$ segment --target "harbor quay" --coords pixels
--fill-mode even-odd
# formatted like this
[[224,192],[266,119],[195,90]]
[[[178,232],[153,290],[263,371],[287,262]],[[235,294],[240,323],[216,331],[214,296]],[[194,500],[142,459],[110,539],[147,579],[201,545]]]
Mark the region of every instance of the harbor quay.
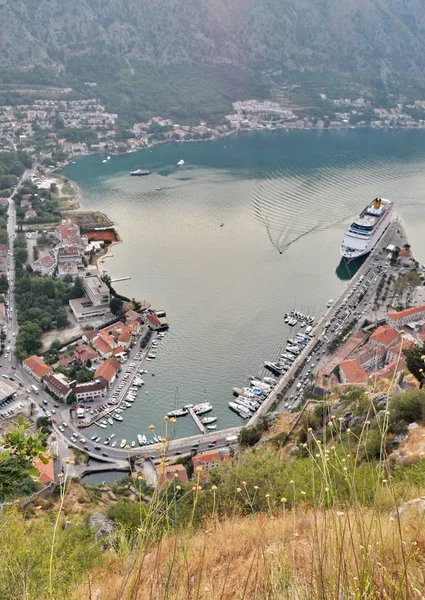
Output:
[[[325,334],[327,329],[326,325],[330,322],[333,314],[337,311],[353,289],[368,270],[372,261],[376,261],[378,256],[383,264],[387,259],[385,248],[390,244],[401,247],[408,241],[400,221],[394,220],[388,227],[384,234],[355,275],[346,285],[339,296],[319,320],[311,334],[313,336],[300,353],[292,365],[279,379],[277,383],[266,399],[248,422],[248,426],[255,426],[261,417],[274,408],[279,412],[286,409],[296,409],[301,402],[301,398],[289,406],[288,397],[295,389],[297,376],[307,364],[307,359],[315,348],[320,338]],[[323,360],[319,359],[315,371],[318,372],[321,361],[330,359],[327,351],[323,350]]]
[[[301,398],[291,403],[290,408],[282,396],[286,394],[287,398],[294,386],[295,390],[297,374],[306,366],[308,356],[313,352],[321,337],[327,330],[326,326],[330,321],[335,313],[353,289],[376,261],[384,262],[387,257],[384,248],[390,243],[401,245],[407,241],[401,223],[395,220],[388,228],[372,252],[353,278],[344,288],[339,296],[319,320],[311,333],[311,338],[288,371],[279,378],[276,384],[259,408],[247,422],[246,427],[255,426],[260,418],[268,412],[274,409],[278,411],[296,409],[301,402]],[[100,452],[94,450],[94,444],[91,442],[89,455],[99,460],[105,461],[112,469],[115,460],[117,465],[122,466],[121,461],[136,457],[147,458],[157,463],[165,455],[169,458],[177,457],[182,454],[207,450],[211,447],[224,447],[235,443],[242,426],[222,430],[206,431],[200,421],[198,427],[201,433],[183,438],[173,439],[174,429],[170,423],[166,441],[150,445],[126,449],[108,447],[108,456],[102,456]],[[316,364],[316,372],[322,359],[329,361],[330,354],[326,351]],[[143,360],[149,352],[148,346],[140,357],[137,369],[143,364]],[[131,378],[123,392],[123,397],[131,384]],[[107,410],[113,413],[115,406]],[[97,415],[96,422],[101,417]]]

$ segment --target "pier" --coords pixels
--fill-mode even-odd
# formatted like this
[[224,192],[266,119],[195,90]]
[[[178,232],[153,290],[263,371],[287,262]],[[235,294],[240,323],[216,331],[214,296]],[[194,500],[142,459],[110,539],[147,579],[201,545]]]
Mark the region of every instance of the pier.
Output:
[[189,413],[192,417],[195,423],[201,432],[205,434],[206,432],[205,426],[202,423],[194,411],[193,408],[188,406],[187,408],[188,408]]
[[129,280],[132,278],[129,276],[124,276],[119,278],[111,279],[111,283],[114,283],[127,280]]

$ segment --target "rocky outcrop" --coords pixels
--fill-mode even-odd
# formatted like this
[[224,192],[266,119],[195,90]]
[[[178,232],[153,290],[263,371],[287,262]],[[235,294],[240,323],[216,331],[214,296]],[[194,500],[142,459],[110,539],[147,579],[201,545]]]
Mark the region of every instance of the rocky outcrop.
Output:
[[104,538],[109,536],[113,534],[115,530],[114,522],[106,517],[98,511],[93,511],[88,520],[89,527],[96,531],[96,537],[100,538]]

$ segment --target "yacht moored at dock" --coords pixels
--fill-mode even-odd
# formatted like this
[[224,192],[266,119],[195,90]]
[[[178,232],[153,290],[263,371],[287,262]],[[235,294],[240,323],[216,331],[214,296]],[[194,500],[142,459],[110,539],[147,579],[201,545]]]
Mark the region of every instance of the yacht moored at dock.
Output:
[[205,402],[193,406],[193,410],[196,415],[200,415],[211,411],[213,408],[210,402]]

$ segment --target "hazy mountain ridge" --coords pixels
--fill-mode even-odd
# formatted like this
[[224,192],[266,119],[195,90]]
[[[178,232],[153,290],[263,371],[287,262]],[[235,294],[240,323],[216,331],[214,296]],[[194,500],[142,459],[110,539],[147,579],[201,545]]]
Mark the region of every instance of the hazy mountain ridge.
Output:
[[421,78],[425,63],[425,4],[419,0],[262,0],[258,4],[251,0],[208,0],[203,3],[196,0],[188,0],[184,3],[174,0],[95,0],[0,0],[0,16],[3,26],[0,62],[8,65],[49,64],[61,65],[77,54],[105,52],[115,56],[138,59],[162,65],[191,62],[197,64],[233,64],[244,67],[318,67],[324,65],[332,69],[367,73],[382,67],[387,72],[409,71]]

